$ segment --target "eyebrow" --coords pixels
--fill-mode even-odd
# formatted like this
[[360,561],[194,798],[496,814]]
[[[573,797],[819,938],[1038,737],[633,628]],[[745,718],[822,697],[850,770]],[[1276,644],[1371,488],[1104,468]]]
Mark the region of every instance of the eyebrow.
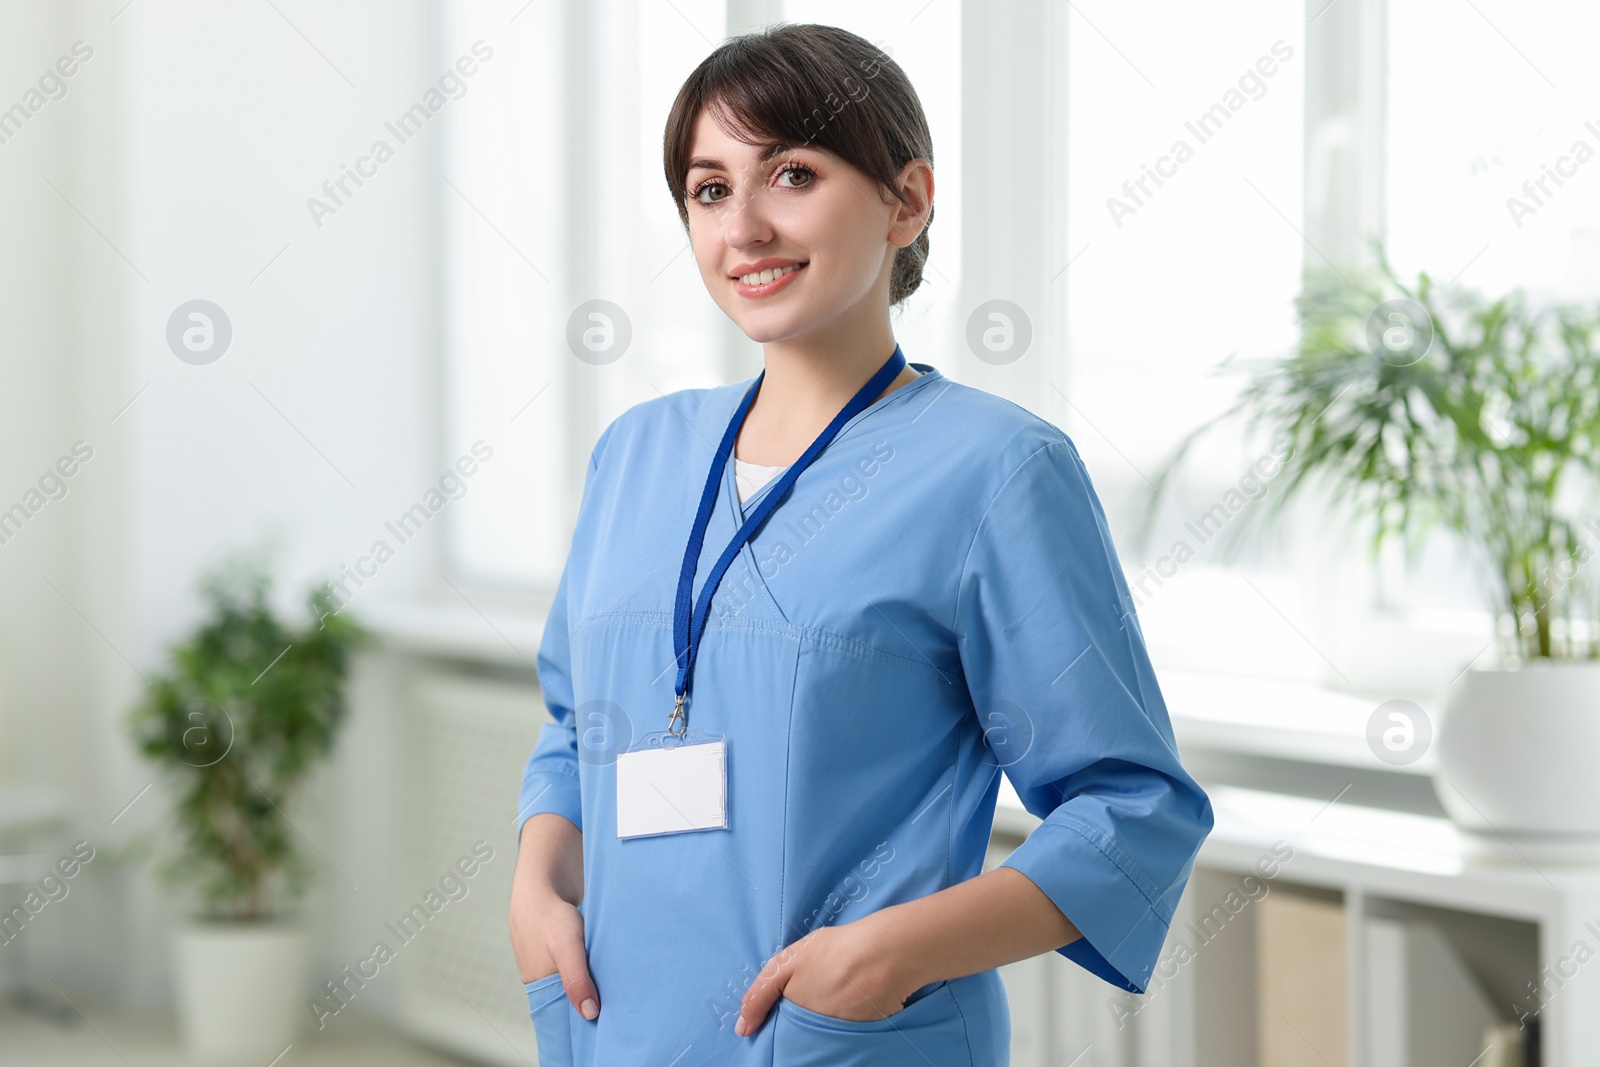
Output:
[[[757,165],[764,164],[776,156],[794,150],[803,150],[809,147],[805,145],[796,146],[781,142],[768,142],[761,154],[756,161]],[[719,160],[708,158],[699,158],[691,161],[687,168],[686,173],[699,169],[718,170],[728,170],[732,169]]]

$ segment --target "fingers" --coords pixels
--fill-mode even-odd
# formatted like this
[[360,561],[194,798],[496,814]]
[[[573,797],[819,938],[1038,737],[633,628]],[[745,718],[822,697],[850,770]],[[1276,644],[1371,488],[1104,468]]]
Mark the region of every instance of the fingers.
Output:
[[569,1000],[585,1019],[594,1020],[598,1015],[600,1009],[598,992],[588,968],[581,914],[575,908],[571,910],[570,922],[564,922],[558,931],[554,931],[551,943],[552,954],[562,977],[563,988]]
[[735,1024],[735,1033],[742,1037],[755,1032],[764,1022],[773,1007],[781,996],[790,972],[790,947],[771,957],[760,974],[752,983],[742,999],[739,1018]]

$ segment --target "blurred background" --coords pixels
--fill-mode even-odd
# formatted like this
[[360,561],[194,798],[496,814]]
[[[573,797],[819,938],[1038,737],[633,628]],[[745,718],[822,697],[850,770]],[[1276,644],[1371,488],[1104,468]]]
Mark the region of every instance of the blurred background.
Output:
[[[725,37],[781,21],[843,25],[893,56],[917,88],[934,133],[937,212],[924,284],[894,320],[907,357],[1032,409],[1074,438],[1105,505],[1186,762],[1213,794],[1219,823],[1184,900],[1158,989],[1132,998],[1052,957],[1008,967],[1017,1065],[1600,1063],[1600,877],[1597,873],[1600,599],[1593,595],[1596,309],[1600,296],[1600,12],[1575,0],[1324,0],[1190,4],[620,0],[8,0],[0,6],[0,955],[0,1063],[535,1063],[537,1054],[505,927],[521,766],[545,717],[533,665],[595,437],[625,408],[667,392],[753,377],[762,356],[707,297],[661,173],[662,126],[681,81]],[[1032,825],[1007,787],[991,853],[997,861]],[[1223,545],[1291,494],[1281,471],[1312,474],[1276,523]],[[1375,545],[1409,487],[1424,519]]]

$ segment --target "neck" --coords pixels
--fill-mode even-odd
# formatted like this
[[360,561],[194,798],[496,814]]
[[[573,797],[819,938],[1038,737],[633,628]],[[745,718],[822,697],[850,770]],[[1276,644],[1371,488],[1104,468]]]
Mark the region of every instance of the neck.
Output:
[[[767,343],[764,347],[765,370],[760,389],[747,414],[735,443],[735,457],[764,466],[792,464],[850,400],[892,355],[896,342],[885,321],[881,332],[873,330],[868,338],[857,336],[849,342],[799,340]],[[874,401],[921,375],[908,365]]]

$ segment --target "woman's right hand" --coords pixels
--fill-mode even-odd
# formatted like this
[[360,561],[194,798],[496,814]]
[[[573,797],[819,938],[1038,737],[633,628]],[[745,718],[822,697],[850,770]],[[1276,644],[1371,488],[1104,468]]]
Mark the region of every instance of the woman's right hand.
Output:
[[513,882],[508,922],[512,944],[521,980],[526,984],[560,971],[564,991],[575,1008],[588,1020],[597,1017],[599,1009],[598,993],[588,969],[583,918],[575,902],[581,898],[581,833],[563,816],[545,813],[530,817],[524,825]]

